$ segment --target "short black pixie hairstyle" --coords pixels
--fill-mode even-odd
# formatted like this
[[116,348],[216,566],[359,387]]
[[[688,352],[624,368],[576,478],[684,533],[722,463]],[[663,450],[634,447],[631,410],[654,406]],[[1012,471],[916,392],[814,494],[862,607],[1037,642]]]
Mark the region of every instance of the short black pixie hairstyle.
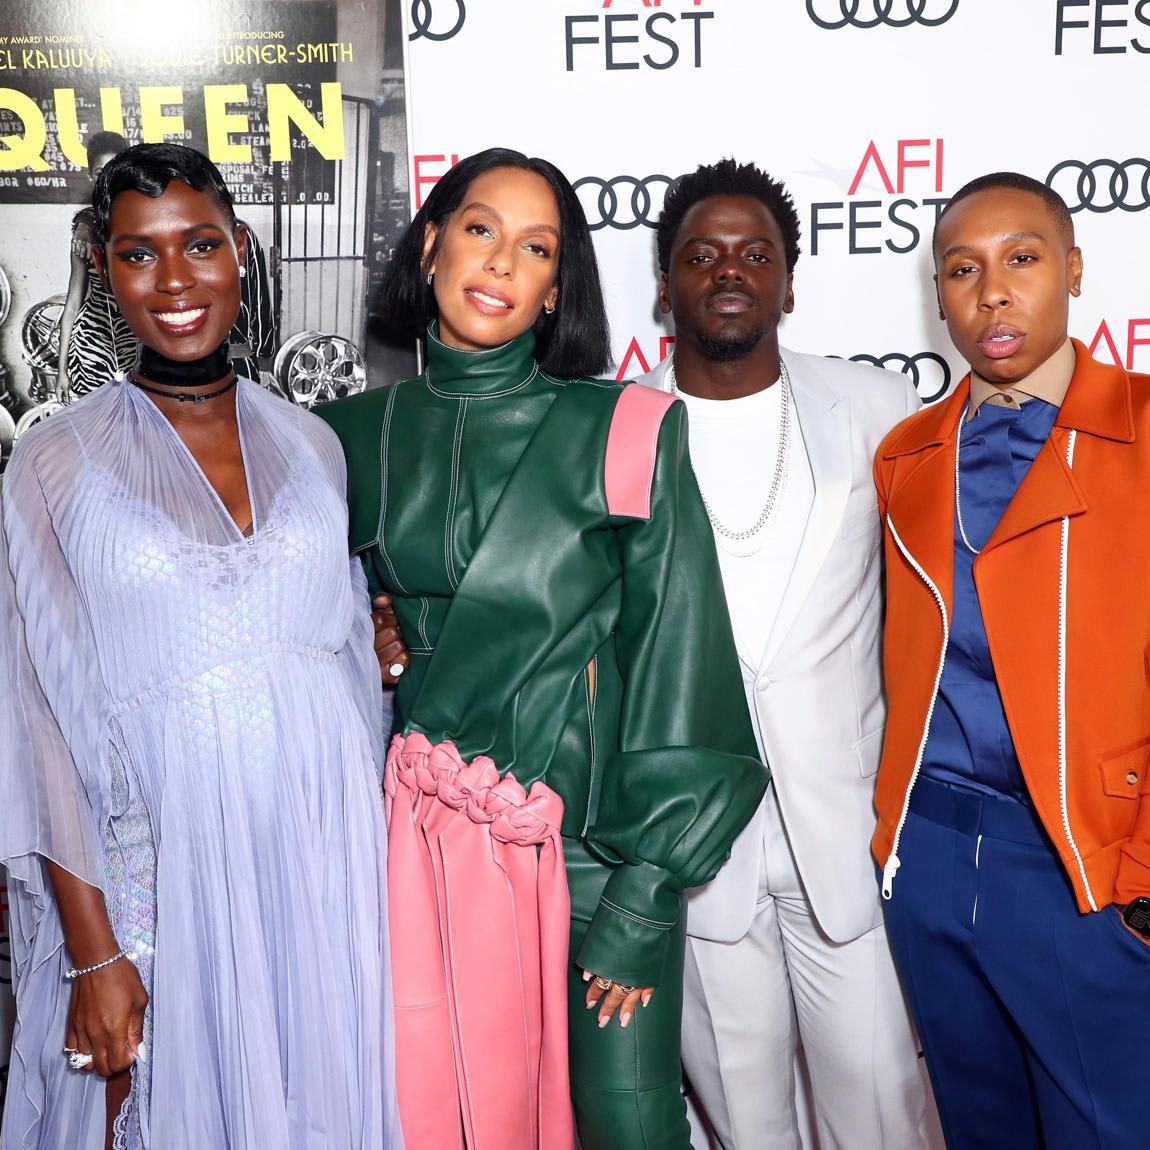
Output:
[[94,233],[95,241],[102,246],[108,241],[112,203],[121,192],[136,191],[153,198],[160,197],[173,180],[181,181],[195,190],[211,194],[223,209],[234,228],[236,221],[233,198],[217,167],[202,153],[184,145],[161,143],[135,145],[114,156],[100,173],[93,190]]
[[1030,193],[1043,200],[1059,228],[1068,239],[1072,246],[1075,242],[1075,232],[1072,214],[1066,202],[1058,192],[1038,180],[1020,173],[1007,171],[987,174],[976,178],[963,185],[951,198],[937,219],[932,240],[932,251],[937,259],[936,244],[939,226],[954,206],[974,194],[993,189],[1009,189]]
[[793,272],[801,251],[800,244],[801,232],[799,219],[793,200],[784,185],[751,163],[738,164],[732,157],[713,164],[700,166],[694,171],[681,177],[668,192],[657,225],[657,247],[660,272],[666,273],[669,268],[671,250],[685,215],[698,202],[714,196],[747,196],[760,200],[771,213],[782,232],[787,272]]
[[[533,172],[547,181],[555,195],[560,219],[559,290],[557,308],[551,316],[542,311],[532,327],[536,337],[535,357],[546,374],[567,379],[599,375],[611,365],[609,329],[595,251],[583,208],[567,177],[550,162],[509,149],[491,148],[462,159],[438,180],[400,240],[384,277],[376,310],[384,335],[401,341],[423,338],[437,311],[433,288],[427,281],[427,268],[434,259],[445,221],[463,204],[469,187],[481,175],[496,168],[512,168]],[[425,261],[423,251],[427,224],[436,225],[436,243]]]
[[86,152],[90,171],[95,157],[101,155],[115,155],[127,149],[128,143],[124,136],[114,131],[102,131],[93,135],[86,144]]

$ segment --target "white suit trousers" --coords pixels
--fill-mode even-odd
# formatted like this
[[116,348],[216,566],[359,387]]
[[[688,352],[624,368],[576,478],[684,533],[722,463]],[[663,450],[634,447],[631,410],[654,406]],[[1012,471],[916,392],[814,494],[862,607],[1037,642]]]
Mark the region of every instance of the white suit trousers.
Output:
[[800,1044],[809,1074],[818,1150],[917,1150],[943,1146],[926,1079],[882,925],[847,943],[834,943],[822,933],[806,900],[784,829],[773,785],[765,799],[764,857],[754,921],[748,935],[733,944],[688,938],[683,1027],[683,1063],[697,1101],[723,1150],[814,1150],[802,1139],[796,1103],[796,1058]]

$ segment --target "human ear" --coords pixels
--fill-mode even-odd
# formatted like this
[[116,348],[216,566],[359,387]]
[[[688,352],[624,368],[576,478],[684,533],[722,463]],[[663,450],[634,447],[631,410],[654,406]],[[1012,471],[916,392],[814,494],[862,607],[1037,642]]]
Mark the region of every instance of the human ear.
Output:
[[422,270],[429,276],[434,275],[435,269],[432,257],[436,244],[438,229],[434,223],[428,222],[425,228],[421,264]]
[[1078,297],[1081,293],[1081,282],[1083,271],[1083,256],[1080,248],[1076,246],[1068,254],[1067,269],[1071,295]]

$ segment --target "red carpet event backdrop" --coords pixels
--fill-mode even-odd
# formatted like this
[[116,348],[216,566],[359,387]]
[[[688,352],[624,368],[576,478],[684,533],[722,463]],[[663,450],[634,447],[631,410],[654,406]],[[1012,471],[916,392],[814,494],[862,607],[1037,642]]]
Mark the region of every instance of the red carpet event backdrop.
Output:
[[[0,453],[7,454],[16,431],[55,411],[59,319],[68,282],[71,220],[90,190],[84,142],[99,130],[120,131],[130,142],[175,138],[203,148],[222,166],[244,218],[265,247],[274,336],[260,365],[263,382],[304,406],[409,373],[409,358],[371,344],[371,297],[403,221],[455,158],[497,143],[554,159],[576,183],[595,233],[608,291],[619,376],[637,375],[659,360],[672,342],[657,308],[653,227],[668,187],[679,174],[725,155],[754,161],[788,182],[804,226],[794,314],[784,322],[784,342],[798,349],[859,359],[909,373],[926,402],[945,395],[961,371],[938,318],[931,285],[930,234],[948,195],[972,176],[1008,167],[1050,182],[1070,203],[1086,260],[1083,298],[1075,303],[1070,326],[1102,359],[1150,372],[1150,146],[1139,124],[1150,79],[1150,4],[1133,0],[401,0],[199,0],[194,19],[155,0],[6,0],[0,20]],[[0,887],[0,1051],[7,1051],[10,1019],[7,907]],[[0,1100],[8,1060],[0,1054]]]
[[608,292],[618,372],[635,376],[662,358],[671,332],[656,310],[653,227],[670,181],[698,164],[727,156],[753,161],[787,182],[798,207],[804,236],[795,278],[796,310],[783,324],[782,341],[795,349],[872,361],[910,374],[926,402],[940,398],[961,374],[932,297],[930,235],[937,215],[953,190],[983,172],[1013,168],[1053,184],[1071,206],[1086,260],[1083,298],[1074,304],[1070,328],[1103,358],[1150,372],[1150,142],[1138,125],[1150,81],[1150,4],[1111,0],[546,0],[418,0],[408,3],[412,186],[417,205],[453,158],[499,143],[546,156],[575,181],[596,236]]

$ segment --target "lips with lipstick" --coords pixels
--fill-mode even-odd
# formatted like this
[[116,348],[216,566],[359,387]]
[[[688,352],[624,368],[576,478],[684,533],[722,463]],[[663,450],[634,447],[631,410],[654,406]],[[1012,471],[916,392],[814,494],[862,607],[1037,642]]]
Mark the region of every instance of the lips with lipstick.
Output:
[[998,324],[989,328],[978,338],[978,346],[985,356],[991,359],[1004,359],[1016,354],[1025,339],[1025,333],[1009,325]]
[[498,316],[505,315],[514,309],[514,305],[510,298],[497,290],[490,287],[469,286],[463,289],[464,294],[473,307],[482,314],[488,316]]
[[203,326],[209,311],[208,307],[185,306],[172,308],[162,311],[154,310],[150,313],[156,325],[168,334],[177,335],[193,334]]

